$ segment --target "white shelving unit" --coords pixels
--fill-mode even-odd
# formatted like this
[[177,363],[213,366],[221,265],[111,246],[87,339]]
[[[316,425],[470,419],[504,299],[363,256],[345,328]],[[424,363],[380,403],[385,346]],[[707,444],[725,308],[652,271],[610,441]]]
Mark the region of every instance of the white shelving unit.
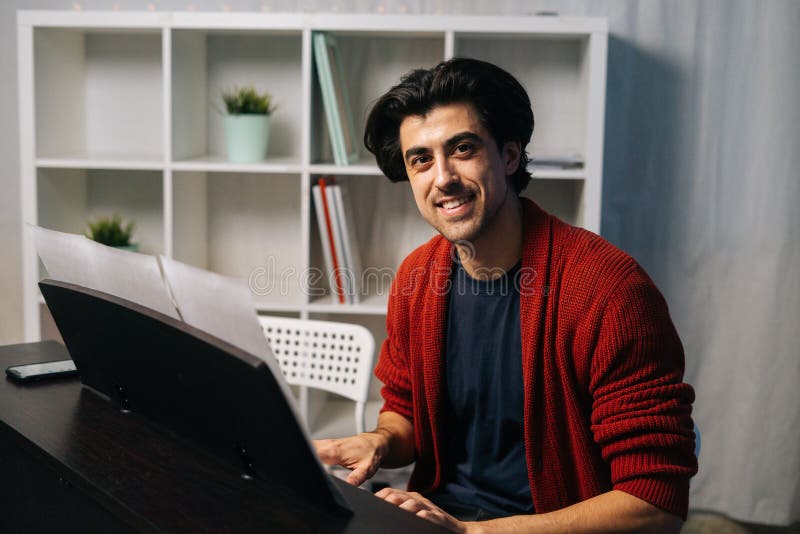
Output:
[[[115,212],[138,223],[136,238],[143,252],[164,254],[200,267],[250,280],[259,311],[299,317],[354,321],[369,325],[381,345],[390,273],[410,251],[434,234],[418,214],[408,185],[386,181],[363,146],[358,164],[342,167],[334,165],[313,61],[311,32],[326,31],[336,35],[343,61],[344,75],[359,138],[371,103],[411,68],[428,67],[455,55],[491,60],[517,76],[531,95],[537,125],[529,151],[534,155],[576,155],[585,161],[581,169],[533,169],[534,179],[524,193],[569,222],[599,232],[607,38],[607,21],[597,18],[236,13],[19,11],[18,20],[22,220],[63,231],[82,232],[88,217]],[[305,288],[302,273],[324,265],[310,191],[313,181],[329,174],[348,187],[364,266],[375,274],[369,293],[359,305],[338,305],[322,281]],[[271,119],[270,147],[265,161],[252,165],[231,164],[225,159],[219,93],[226,87],[252,83],[271,92],[278,107]],[[23,233],[23,257],[25,339],[40,339],[43,307],[36,283],[43,274],[28,235]]]

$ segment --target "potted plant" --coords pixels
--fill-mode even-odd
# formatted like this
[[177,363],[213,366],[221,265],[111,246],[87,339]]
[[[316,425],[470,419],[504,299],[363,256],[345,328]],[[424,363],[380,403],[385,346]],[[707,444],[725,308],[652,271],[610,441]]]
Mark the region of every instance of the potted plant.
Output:
[[93,221],[88,221],[87,226],[86,237],[104,245],[131,251],[138,251],[138,244],[131,242],[132,235],[136,224],[132,221],[124,222],[117,213],[110,217],[102,216],[97,218]]
[[269,116],[274,110],[271,101],[271,95],[266,92],[260,93],[252,85],[240,88],[236,87],[222,92],[222,99],[225,105],[226,111],[224,118],[224,126],[227,152],[229,161],[237,163],[256,163],[262,161],[266,154],[269,135]]

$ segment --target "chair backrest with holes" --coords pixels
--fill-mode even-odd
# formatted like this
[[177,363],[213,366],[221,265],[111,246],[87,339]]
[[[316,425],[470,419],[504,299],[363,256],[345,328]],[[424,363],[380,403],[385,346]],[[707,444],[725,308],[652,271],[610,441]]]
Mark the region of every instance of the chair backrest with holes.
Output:
[[332,392],[361,403],[367,401],[374,357],[374,339],[370,331],[360,325],[332,322],[261,316],[260,320],[265,333],[287,382],[294,385],[307,386]]

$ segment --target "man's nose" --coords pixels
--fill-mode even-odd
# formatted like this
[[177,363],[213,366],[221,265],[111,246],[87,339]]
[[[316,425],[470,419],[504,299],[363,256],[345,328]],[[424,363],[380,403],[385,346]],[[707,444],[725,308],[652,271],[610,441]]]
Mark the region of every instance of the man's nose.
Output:
[[448,158],[444,157],[436,158],[436,177],[434,185],[439,189],[443,191],[447,190],[460,181],[460,179],[451,164]]

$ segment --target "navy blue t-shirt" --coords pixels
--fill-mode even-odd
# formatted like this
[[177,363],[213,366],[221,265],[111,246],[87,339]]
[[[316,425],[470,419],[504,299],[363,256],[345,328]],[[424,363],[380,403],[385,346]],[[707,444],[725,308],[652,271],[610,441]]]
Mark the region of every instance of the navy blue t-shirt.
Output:
[[519,264],[506,274],[493,280],[482,281],[471,278],[457,260],[454,267],[448,305],[445,371],[446,389],[451,412],[448,427],[449,456],[452,460],[440,492],[454,497],[463,504],[479,508],[499,516],[534,512],[527,473],[523,426],[523,395],[519,286],[515,282],[521,269]]

